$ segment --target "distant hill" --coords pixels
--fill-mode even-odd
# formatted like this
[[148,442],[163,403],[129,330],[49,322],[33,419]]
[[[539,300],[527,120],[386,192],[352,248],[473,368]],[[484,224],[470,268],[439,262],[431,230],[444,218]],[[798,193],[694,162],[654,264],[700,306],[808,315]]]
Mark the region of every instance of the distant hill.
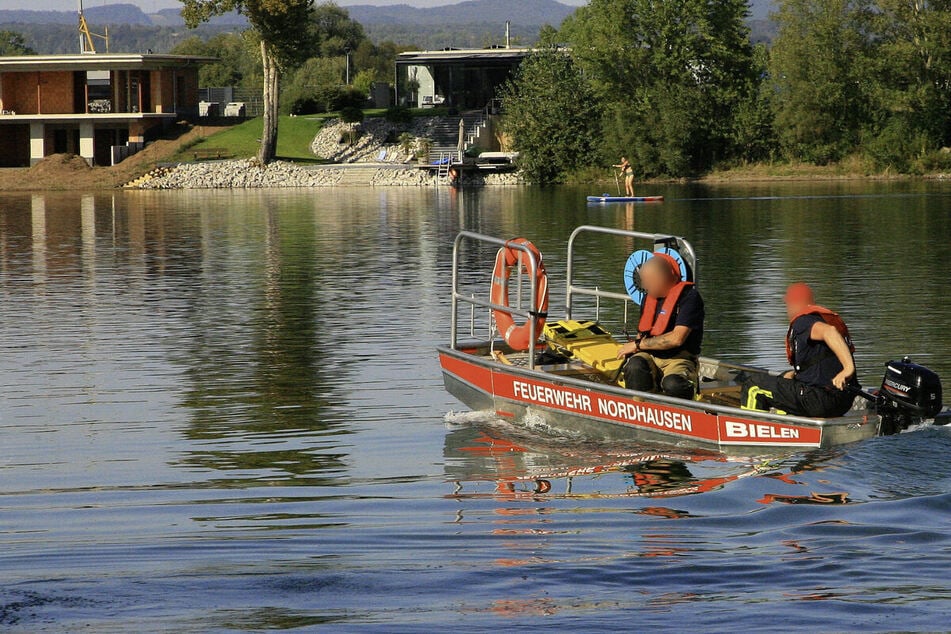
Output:
[[[503,24],[507,21],[524,26],[558,25],[577,8],[554,0],[468,0],[454,4],[424,8],[417,8],[405,4],[384,6],[356,5],[345,7],[354,19],[366,25],[384,24],[409,26],[419,25],[455,27],[465,24]],[[183,21],[177,8],[163,9],[148,15],[136,4],[118,3],[102,6],[88,7],[85,12],[90,23],[168,26],[182,25]],[[76,11],[0,10],[0,24],[18,23],[27,24],[71,24],[76,22]],[[750,0],[751,19],[766,20],[774,9],[774,0]],[[211,19],[211,25],[241,25],[247,23],[242,15],[233,13]]]
[[[484,46],[504,43],[504,23],[510,20],[513,43],[532,44],[543,24],[558,25],[577,8],[552,0],[466,0],[461,2],[422,9],[406,5],[373,6],[364,4],[345,7],[353,18],[364,25],[368,35],[373,41],[389,40],[421,48],[463,47]],[[181,40],[192,35],[208,36],[214,33],[243,29],[247,23],[244,17],[235,13],[215,17],[197,31],[185,30],[179,9],[171,8],[147,14],[138,6],[129,2],[87,8],[85,14],[94,32],[109,24],[114,50],[137,51],[151,49],[162,53]],[[41,53],[72,52],[76,46],[74,32],[77,16],[75,11],[0,10],[0,27],[20,31],[27,36],[28,44]],[[776,25],[769,21],[769,13],[775,9],[774,0],[750,0],[750,23],[754,42],[769,42],[775,35]]]
[[398,25],[457,26],[465,24],[503,24],[507,21],[524,26],[558,25],[577,8],[552,0],[467,0],[459,3],[428,8],[417,8],[407,5],[376,6],[368,5],[354,5],[346,7],[352,18],[366,25],[385,24]]
[[[460,3],[423,9],[405,5],[374,6],[360,5],[346,7],[354,19],[366,25],[378,24],[442,26],[454,27],[466,24],[503,24],[507,21],[524,26],[559,25],[575,8],[553,0],[468,0]],[[147,14],[136,5],[123,3],[87,8],[84,13],[90,24],[113,24],[175,26],[184,24],[178,9],[163,9],[153,14]],[[74,24],[77,19],[76,11],[0,10],[0,24]],[[243,16],[233,13],[213,18],[209,23],[215,25],[242,25],[247,22]]]
[[[84,10],[87,21],[93,24],[114,24],[151,25],[153,20],[137,6],[132,4],[115,4],[97,7],[90,7]],[[36,24],[75,24],[78,19],[76,11],[44,11],[22,10],[0,10],[0,24],[7,23]]]

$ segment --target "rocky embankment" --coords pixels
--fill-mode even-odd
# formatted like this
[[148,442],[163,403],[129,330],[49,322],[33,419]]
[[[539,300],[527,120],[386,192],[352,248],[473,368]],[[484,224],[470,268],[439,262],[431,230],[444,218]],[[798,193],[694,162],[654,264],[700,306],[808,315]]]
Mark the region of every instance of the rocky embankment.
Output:
[[[215,189],[238,188],[280,188],[348,186],[449,186],[446,178],[437,179],[433,173],[410,166],[350,166],[310,167],[282,161],[277,161],[264,166],[253,159],[183,163],[156,173],[150,178],[136,184],[138,189]],[[509,185],[519,184],[520,180],[515,173],[500,174],[474,174],[463,179],[462,186]]]
[[[348,142],[351,126],[336,119],[326,121],[310,144],[315,156],[334,162],[326,166],[314,166],[278,161],[263,166],[254,159],[186,163],[158,169],[128,184],[129,188],[150,189],[293,188],[298,187],[367,186],[399,186],[420,187],[449,186],[449,178],[437,176],[433,170],[419,169],[415,157],[423,139],[429,138],[441,119],[437,117],[421,117],[407,124],[391,123],[382,118],[371,118],[355,126],[358,133],[352,143]],[[471,187],[491,185],[514,185],[522,182],[517,173],[473,173],[463,176],[461,185]],[[406,132],[410,137],[410,142],[393,142]]]

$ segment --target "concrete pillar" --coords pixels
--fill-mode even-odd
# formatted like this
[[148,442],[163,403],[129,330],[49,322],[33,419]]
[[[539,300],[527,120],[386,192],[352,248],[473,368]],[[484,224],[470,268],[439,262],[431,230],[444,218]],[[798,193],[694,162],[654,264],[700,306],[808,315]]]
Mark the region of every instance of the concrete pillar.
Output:
[[95,151],[94,150],[94,127],[92,122],[85,121],[80,123],[80,132],[79,155],[87,161],[90,165],[94,164]]
[[30,122],[30,162],[31,166],[39,162],[45,155],[45,125],[41,122]]

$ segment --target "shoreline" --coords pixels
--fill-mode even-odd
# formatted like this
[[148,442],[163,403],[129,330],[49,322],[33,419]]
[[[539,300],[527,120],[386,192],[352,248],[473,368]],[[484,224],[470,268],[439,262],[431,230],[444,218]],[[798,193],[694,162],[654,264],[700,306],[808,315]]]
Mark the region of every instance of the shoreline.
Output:
[[[380,187],[449,187],[449,182],[413,165],[358,163],[343,163],[317,166],[279,160],[262,167],[253,159],[236,159],[221,161],[186,162],[149,169],[150,164],[161,164],[162,156],[157,152],[126,165],[122,163],[112,167],[89,167],[71,155],[53,155],[31,168],[0,168],[0,192],[76,191],[113,191],[119,189],[182,189]],[[776,165],[734,169],[695,177],[671,178],[654,178],[635,181],[635,186],[668,185],[759,185],[771,183],[848,182],[951,182],[951,173],[942,172],[919,174],[842,172],[836,166]],[[462,187],[481,187],[529,185],[517,171],[504,173],[470,174],[463,178]],[[567,186],[603,188],[615,185],[611,178],[576,178],[567,180]]]

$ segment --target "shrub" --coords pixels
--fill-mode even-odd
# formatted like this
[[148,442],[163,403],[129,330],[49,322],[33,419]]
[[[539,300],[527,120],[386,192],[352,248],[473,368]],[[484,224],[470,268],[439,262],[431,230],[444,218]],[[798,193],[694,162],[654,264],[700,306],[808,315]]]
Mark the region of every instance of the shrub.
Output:
[[350,124],[361,123],[364,119],[364,111],[358,107],[350,106],[346,106],[340,109],[340,117],[343,122]]

